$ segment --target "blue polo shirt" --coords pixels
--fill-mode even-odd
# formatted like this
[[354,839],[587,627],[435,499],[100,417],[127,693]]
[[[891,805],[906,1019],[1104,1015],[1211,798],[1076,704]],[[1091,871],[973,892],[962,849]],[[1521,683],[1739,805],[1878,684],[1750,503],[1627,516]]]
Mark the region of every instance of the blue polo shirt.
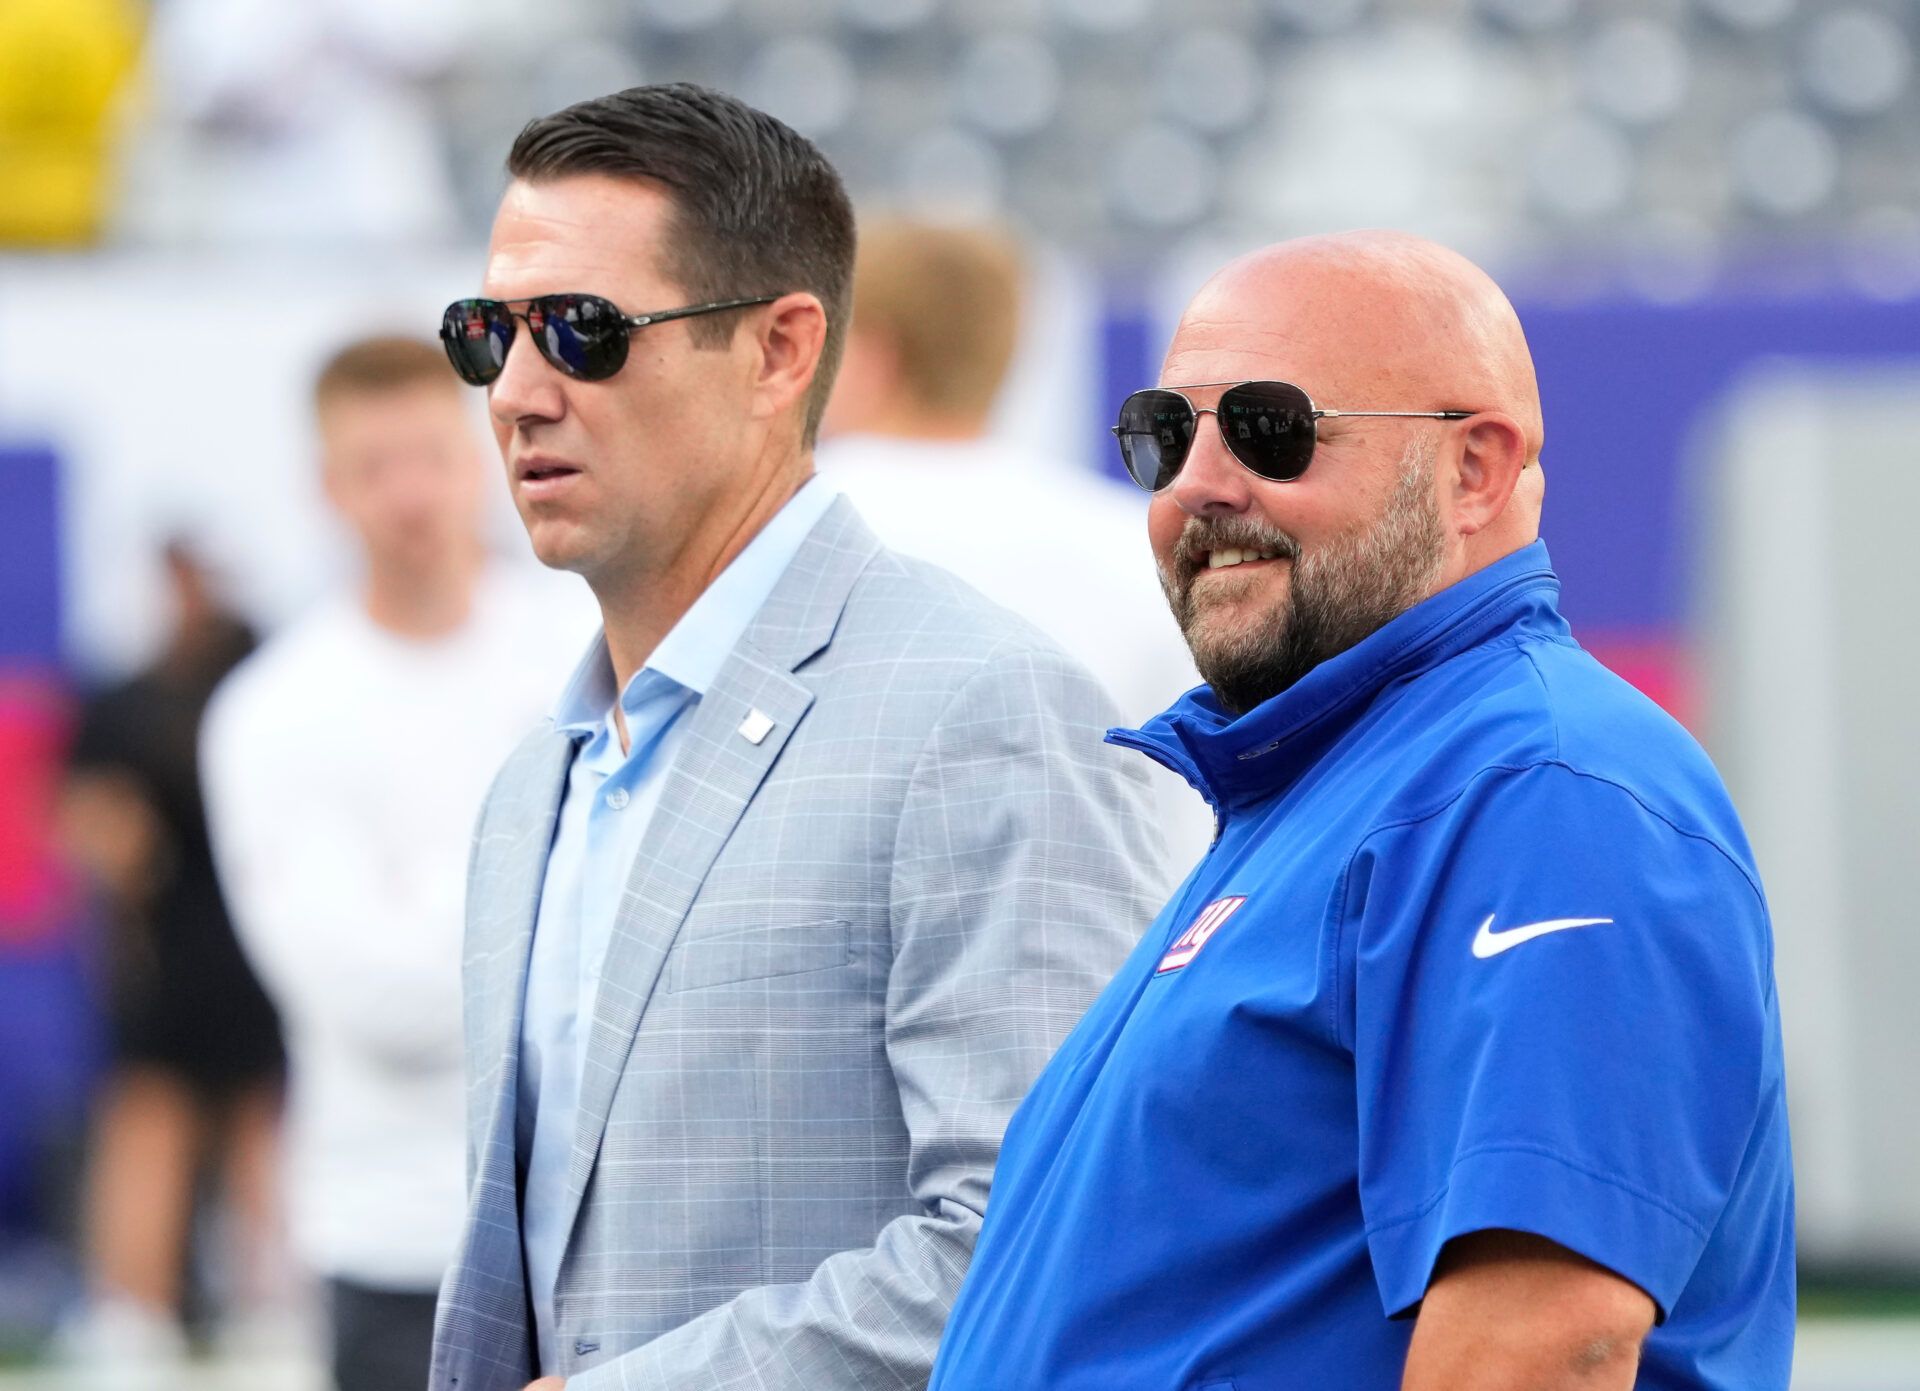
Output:
[[1649,1293],[1659,1310],[1636,1385],[1649,1391],[1786,1388],[1795,1309],[1791,1171],[1768,913],[1746,839],[1711,763],[1685,731],[1578,647],[1556,608],[1558,584],[1538,543],[1434,596],[1238,720],[1198,689],[1143,729],[1110,734],[1184,774],[1221,813],[1220,836],[1044,1073],[1008,1128],[979,1245],[941,1346],[931,1391],[1391,1391],[1399,1386],[1415,1314],[1445,1241],[1489,1227],[1539,1233],[1608,1267]]

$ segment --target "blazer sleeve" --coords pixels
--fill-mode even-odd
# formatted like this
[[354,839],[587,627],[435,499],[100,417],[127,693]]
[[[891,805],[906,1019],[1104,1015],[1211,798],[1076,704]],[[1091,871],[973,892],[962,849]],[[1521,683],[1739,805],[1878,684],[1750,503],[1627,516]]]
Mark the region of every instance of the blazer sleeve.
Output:
[[956,692],[924,744],[911,777],[897,829],[890,903],[893,950],[886,1004],[887,1050],[910,1137],[907,1183],[921,1210],[886,1224],[870,1248],[832,1255],[803,1283],[757,1287],[628,1354],[568,1378],[570,1391],[688,1387],[769,1391],[922,1387],[928,1379],[943,1325],[970,1262],[1005,1125],[1043,1065],[1135,943],[1170,888],[1146,776],[1126,753],[1102,742],[1112,703],[1087,673],[1050,649],[1018,649],[991,658]]

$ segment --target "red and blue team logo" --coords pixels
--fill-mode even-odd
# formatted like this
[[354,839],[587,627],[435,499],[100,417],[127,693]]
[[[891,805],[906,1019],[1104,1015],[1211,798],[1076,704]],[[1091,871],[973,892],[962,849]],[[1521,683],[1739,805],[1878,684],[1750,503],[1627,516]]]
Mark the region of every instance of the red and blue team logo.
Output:
[[1164,955],[1155,973],[1161,975],[1185,967],[1219,929],[1246,901],[1245,895],[1218,899],[1206,906],[1192,924]]

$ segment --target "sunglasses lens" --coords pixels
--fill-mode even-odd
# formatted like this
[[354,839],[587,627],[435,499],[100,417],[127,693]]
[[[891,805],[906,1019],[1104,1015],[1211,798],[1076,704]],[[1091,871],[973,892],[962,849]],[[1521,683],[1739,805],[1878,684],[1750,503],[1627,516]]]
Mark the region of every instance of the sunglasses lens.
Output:
[[1194,435],[1195,416],[1187,401],[1175,392],[1151,389],[1133,393],[1122,403],[1115,431],[1129,474],[1140,487],[1155,493],[1171,482],[1185,459]]
[[457,374],[469,384],[483,386],[493,382],[503,367],[513,338],[514,324],[504,306],[495,301],[472,299],[454,302],[445,312],[441,328],[441,339],[448,357]]
[[1219,423],[1229,450],[1247,469],[1270,481],[1294,481],[1303,475],[1312,457],[1316,435],[1311,402],[1304,391],[1288,382],[1249,382],[1232,387],[1222,394],[1218,407]]
[[568,294],[543,297],[529,303],[528,318],[543,356],[560,370],[579,379],[596,381],[612,377],[627,360],[628,330],[624,315],[610,302],[597,296]]

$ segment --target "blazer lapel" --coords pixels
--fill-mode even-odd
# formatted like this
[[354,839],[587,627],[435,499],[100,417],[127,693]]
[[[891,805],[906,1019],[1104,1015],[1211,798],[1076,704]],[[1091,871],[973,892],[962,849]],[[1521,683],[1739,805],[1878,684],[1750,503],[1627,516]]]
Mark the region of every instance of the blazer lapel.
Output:
[[469,891],[465,978],[468,1065],[472,1072],[470,1132],[474,1205],[459,1254],[447,1275],[436,1327],[433,1385],[523,1385],[533,1374],[535,1358],[521,1247],[516,1159],[517,1072],[521,1021],[530,951],[551,842],[574,751],[571,738],[548,728],[529,737],[503,769],[483,826]]
[[508,1094],[518,1050],[531,945],[555,827],[575,749],[571,737],[548,728],[527,738],[502,774],[489,824],[503,829],[483,829],[468,909],[469,929],[465,955],[469,1064],[480,1078],[494,1065],[508,1069]]
[[592,1171],[617,1085],[668,953],[707,873],[813,701],[812,692],[790,673],[826,645],[859,573],[881,548],[844,498],[819,521],[693,714],[629,877],[605,961],[587,1041],[569,1186],[575,1213]]

